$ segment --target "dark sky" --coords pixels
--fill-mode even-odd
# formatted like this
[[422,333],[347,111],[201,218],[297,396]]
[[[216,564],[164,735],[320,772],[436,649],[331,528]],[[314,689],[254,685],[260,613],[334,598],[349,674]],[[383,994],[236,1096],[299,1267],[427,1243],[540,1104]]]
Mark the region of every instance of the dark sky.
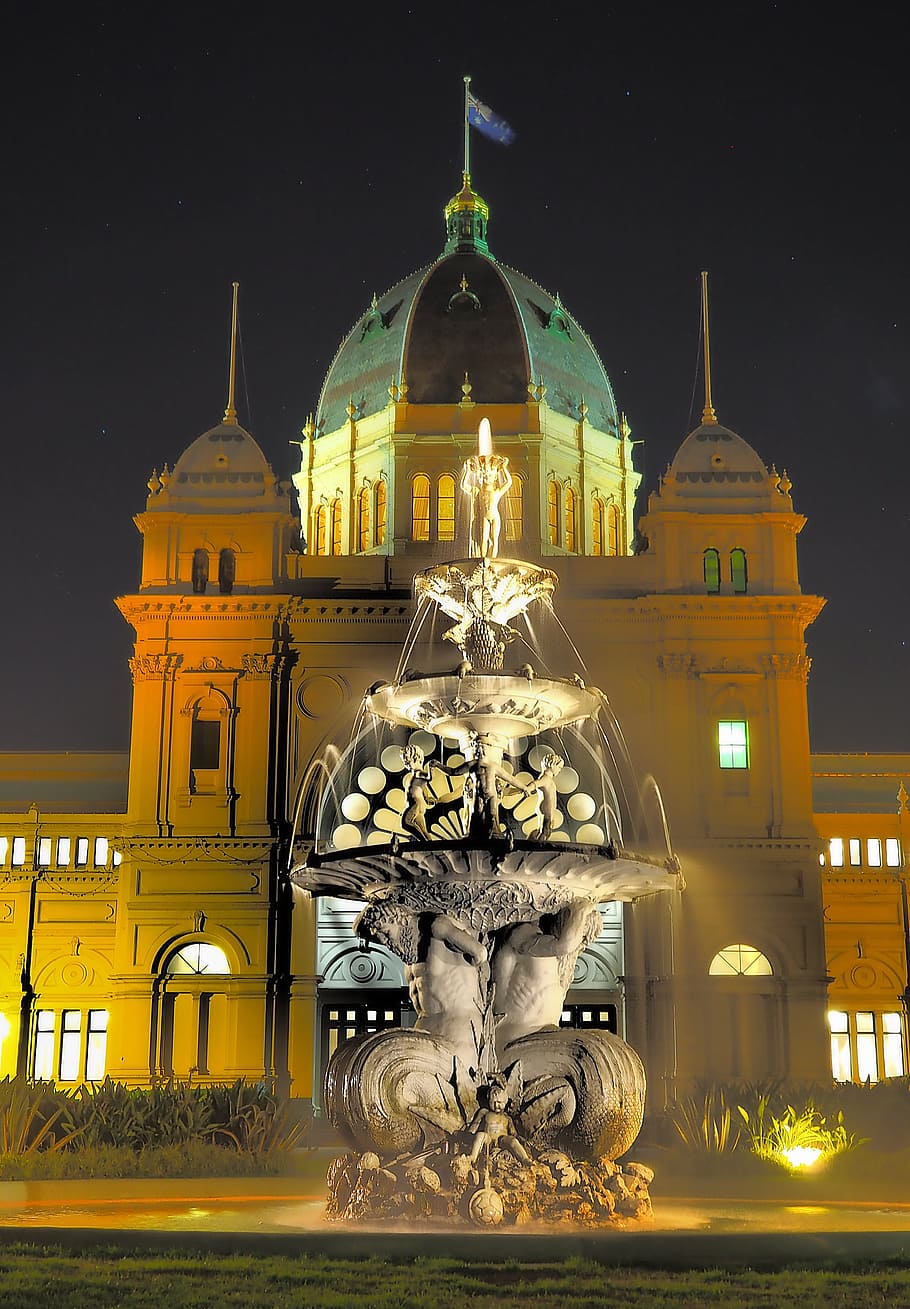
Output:
[[799,541],[803,589],[830,599],[810,634],[812,742],[817,750],[910,750],[908,712],[908,319],[907,88],[902,10],[873,4],[840,20],[819,6],[578,5],[408,6],[388,1],[359,21],[349,6],[14,5],[5,15],[3,66],[2,348],[4,597],[0,651],[0,749],[124,749],[128,742],[130,633],[110,599],[137,586],[140,544],[131,516],[144,507],[147,476],[220,418],[224,399],[231,280],[240,280],[244,375],[238,408],[281,477],[294,470],[295,440],[339,342],[372,296],[441,252],[443,204],[460,183],[462,75],[517,131],[509,149],[474,138],[474,183],[491,205],[490,244],[497,256],[560,295],[595,341],[636,435],[650,488],[701,411],[691,406],[698,337],[698,270],[710,269],[715,403],[719,417],[792,477],[796,507],[810,520]]

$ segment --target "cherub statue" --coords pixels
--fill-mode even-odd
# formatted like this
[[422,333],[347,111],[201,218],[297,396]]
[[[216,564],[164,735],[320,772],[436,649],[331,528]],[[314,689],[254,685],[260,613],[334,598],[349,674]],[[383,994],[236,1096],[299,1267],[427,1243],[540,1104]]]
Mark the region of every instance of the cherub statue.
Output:
[[533,839],[548,841],[558,813],[556,779],[564,764],[564,760],[556,753],[551,751],[544,754],[540,761],[539,774],[536,783],[536,809],[535,816],[539,824]]
[[506,1082],[498,1079],[479,1089],[478,1099],[485,1098],[486,1104],[480,1104],[467,1129],[473,1138],[470,1159],[471,1164],[476,1163],[482,1151],[494,1145],[507,1150],[518,1160],[526,1163],[530,1162],[530,1155],[518,1137],[513,1120],[507,1111],[510,1101],[510,1085],[516,1078],[520,1084],[520,1064],[515,1064]]
[[403,785],[408,803],[400,821],[407,832],[411,832],[428,841],[430,837],[426,824],[426,816],[428,808],[426,791],[431,779],[431,771],[425,767],[425,757],[423,751],[416,745],[408,744],[402,748],[401,753],[408,771],[405,776]]

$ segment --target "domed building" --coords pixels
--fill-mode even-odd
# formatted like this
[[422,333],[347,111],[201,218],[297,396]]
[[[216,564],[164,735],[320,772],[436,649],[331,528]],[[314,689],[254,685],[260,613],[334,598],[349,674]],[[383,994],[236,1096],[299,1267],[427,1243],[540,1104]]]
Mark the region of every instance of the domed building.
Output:
[[[435,261],[370,301],[337,351],[302,437],[300,467],[282,482],[236,414],[231,381],[224,418],[150,478],[145,507],[135,520],[144,542],[139,588],[116,602],[135,632],[130,758],[0,756],[0,860],[8,909],[0,923],[0,1070],[76,1083],[110,1075],[137,1086],[173,1076],[204,1081],[263,1078],[317,1104],[327,1057],[349,1035],[414,1020],[399,960],[353,936],[350,902],[301,896],[287,880],[316,837],[319,791],[354,733],[366,689],[395,675],[411,625],[415,571],[468,552],[460,472],[485,417],[511,471],[499,554],[544,563],[561,581],[554,608],[585,663],[579,675],[608,698],[616,758],[628,759],[626,805],[662,828],[666,816],[687,887],[650,901],[602,906],[603,932],[578,962],[562,1023],[620,1031],[641,1054],[648,1071],[652,1112],[697,1079],[875,1079],[907,1072],[907,757],[811,756],[808,727],[806,631],[825,602],[800,590],[796,544],[804,520],[794,507],[789,479],[716,418],[708,390],[702,422],[684,441],[645,506],[637,506],[632,436],[595,347],[561,299],[493,257],[487,206],[467,177],[445,209],[444,249]],[[400,771],[374,768],[390,815],[401,814]]]

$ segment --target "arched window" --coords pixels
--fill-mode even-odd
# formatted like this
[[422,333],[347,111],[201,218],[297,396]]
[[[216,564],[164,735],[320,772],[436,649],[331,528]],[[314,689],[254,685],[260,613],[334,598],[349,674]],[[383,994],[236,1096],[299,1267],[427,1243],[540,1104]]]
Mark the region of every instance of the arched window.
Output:
[[209,557],[206,549],[196,549],[193,554],[192,571],[192,589],[195,594],[205,594],[209,575]]
[[446,473],[439,477],[437,487],[437,539],[441,541],[452,541],[455,537],[455,479],[452,474]]
[[523,483],[521,477],[513,474],[511,483],[505,501],[505,539],[509,541],[520,541],[523,536]]
[[746,552],[740,548],[734,548],[730,554],[731,583],[734,594],[746,594],[748,585]]
[[331,534],[330,553],[334,556],[340,556],[342,552],[342,503],[340,497],[332,500],[331,509]]
[[611,556],[617,556],[619,553],[619,512],[618,508],[615,504],[611,504],[608,509],[607,518],[607,553]]
[[720,589],[720,558],[718,550],[714,548],[709,548],[704,551],[703,562],[705,589],[708,594],[717,594]]
[[709,968],[709,976],[771,976],[773,971],[770,962],[762,952],[751,945],[740,943],[727,946],[718,952],[711,961]]
[[417,474],[414,478],[412,484],[412,539],[416,541],[428,541],[430,537],[430,480],[425,474]]
[[606,514],[604,502],[599,497],[595,497],[593,504],[592,533],[592,554],[599,557],[604,555]]
[[232,594],[235,577],[235,552],[231,549],[222,549],[219,554],[218,582],[220,594]]
[[567,488],[565,492],[564,509],[564,542],[566,550],[572,553],[576,552],[576,497],[573,488]]
[[376,526],[373,539],[374,545],[385,546],[385,521],[386,493],[385,482],[379,479],[376,485]]
[[370,501],[371,497],[369,488],[365,486],[360,491],[358,497],[358,548],[361,553],[368,550],[371,544],[370,531]]
[[164,971],[168,975],[230,974],[231,970],[226,954],[219,946],[205,942],[193,942],[183,946],[171,955],[167,961]]
[[314,532],[315,550],[315,555],[325,556],[327,553],[327,514],[325,504],[320,504],[315,511],[315,528]]
[[549,480],[547,488],[548,540],[549,545],[554,546],[559,545],[559,502],[560,496],[558,483],[554,480]]

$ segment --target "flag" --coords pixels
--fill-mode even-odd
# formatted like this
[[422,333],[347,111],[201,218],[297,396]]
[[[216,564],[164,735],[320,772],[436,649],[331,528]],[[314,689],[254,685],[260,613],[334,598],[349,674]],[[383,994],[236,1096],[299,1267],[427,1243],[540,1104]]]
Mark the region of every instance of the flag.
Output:
[[470,125],[489,138],[505,145],[511,144],[515,138],[515,132],[505,120],[497,115],[485,104],[468,92],[467,99],[468,121]]

